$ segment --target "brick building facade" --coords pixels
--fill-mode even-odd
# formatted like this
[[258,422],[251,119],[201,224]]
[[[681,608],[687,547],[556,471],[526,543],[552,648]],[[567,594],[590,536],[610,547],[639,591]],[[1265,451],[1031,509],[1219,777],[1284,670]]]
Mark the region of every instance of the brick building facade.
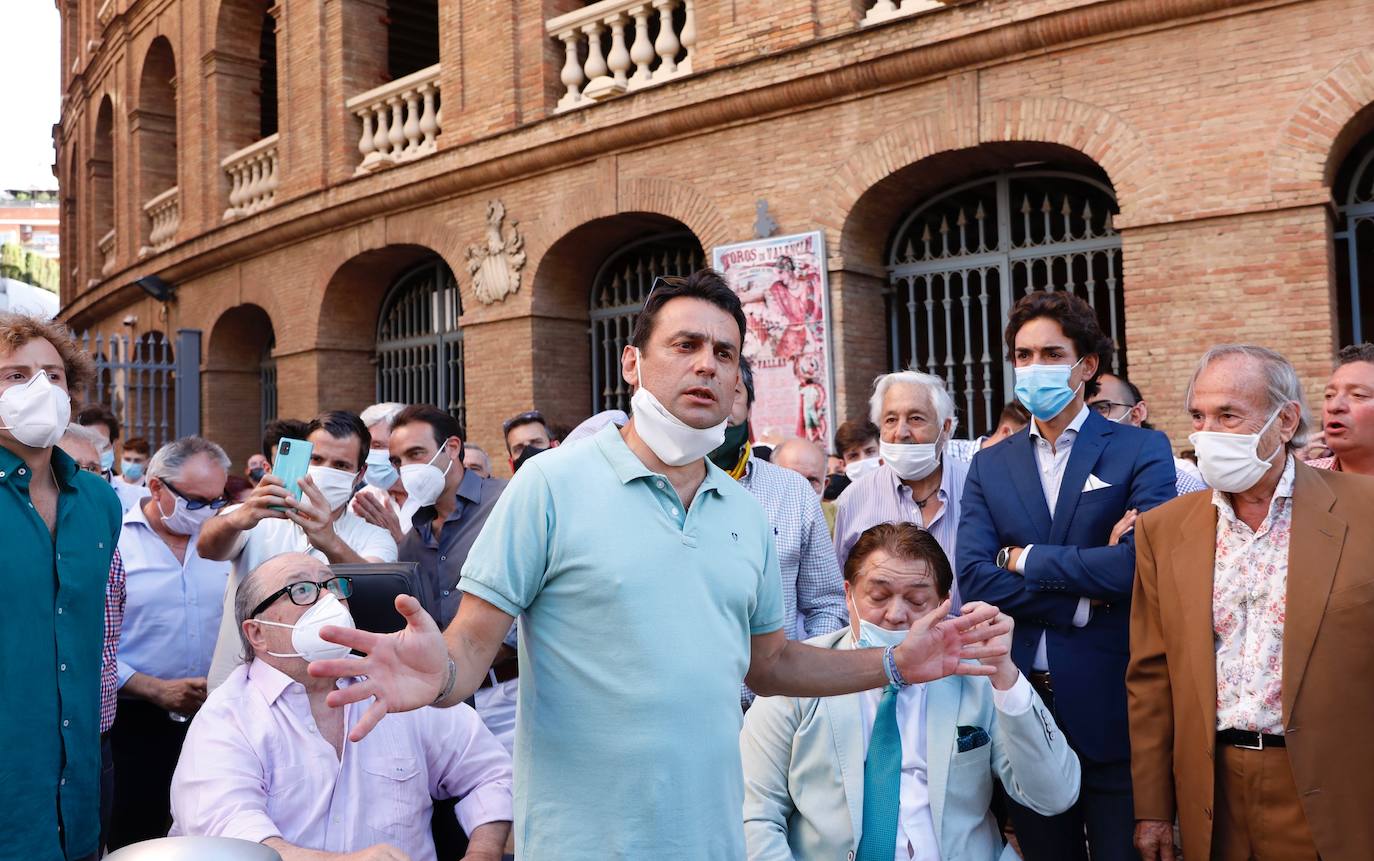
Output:
[[[1289,355],[1317,395],[1339,343],[1374,330],[1374,292],[1355,274],[1374,120],[1374,4],[1361,0],[606,0],[590,5],[572,0],[63,0],[65,106],[57,139],[63,201],[64,317],[80,330],[140,335],[202,330],[202,428],[240,459],[254,449],[265,414],[308,416],[323,407],[360,408],[382,396],[437,399],[464,416],[472,441],[499,452],[501,418],[533,405],[568,424],[617,399],[600,370],[620,343],[594,320],[621,322],[642,278],[708,260],[711,248],[753,237],[759,200],[784,233],[825,230],[836,391],[841,417],[860,415],[874,375],[911,361],[949,375],[972,433],[1006,396],[999,316],[1022,290],[1057,286],[1091,296],[1118,343],[1118,359],[1153,403],[1152,417],[1178,441],[1188,425],[1180,403],[1191,366],[1207,344],[1230,339],[1266,343]],[[519,289],[499,299],[477,293],[474,274],[490,246],[519,267]],[[176,286],[174,301],[157,303],[134,283],[150,273]]]

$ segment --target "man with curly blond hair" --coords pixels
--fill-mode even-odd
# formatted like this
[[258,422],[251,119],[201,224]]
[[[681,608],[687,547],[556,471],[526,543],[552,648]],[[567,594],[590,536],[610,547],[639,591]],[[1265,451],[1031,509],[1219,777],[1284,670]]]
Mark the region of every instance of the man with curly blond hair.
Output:
[[95,858],[98,850],[102,641],[105,588],[120,530],[121,508],[115,493],[102,478],[82,470],[57,444],[67,428],[72,413],[70,392],[82,390],[92,376],[92,364],[63,325],[14,314],[0,314],[0,522],[5,525],[3,564],[7,589],[0,625],[0,654],[5,655],[6,706],[0,718],[0,749],[7,751],[0,765],[0,833],[5,833],[7,854],[37,861]]

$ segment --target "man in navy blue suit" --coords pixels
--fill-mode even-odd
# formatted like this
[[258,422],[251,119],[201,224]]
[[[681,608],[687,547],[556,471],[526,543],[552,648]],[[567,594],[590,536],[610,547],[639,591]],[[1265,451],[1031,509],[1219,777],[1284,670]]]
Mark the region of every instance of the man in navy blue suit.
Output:
[[1135,547],[1129,532],[1114,541],[1113,528],[1130,513],[1147,510],[1175,497],[1174,467],[1169,443],[1162,433],[1109,422],[1085,406],[1083,387],[1097,376],[1111,348],[1090,305],[1069,293],[1036,291],[1021,299],[1012,310],[1004,339],[1016,374],[1016,396],[1034,417],[1028,428],[974,456],[965,487],[958,539],[963,599],[992,603],[1016,619],[1013,658],[1055,715],[1082,764],[1081,800],[1065,814],[1047,818],[1011,802],[1009,811],[1026,861],[1072,861],[1086,858],[1089,847],[1093,861],[1136,860],[1125,683]]

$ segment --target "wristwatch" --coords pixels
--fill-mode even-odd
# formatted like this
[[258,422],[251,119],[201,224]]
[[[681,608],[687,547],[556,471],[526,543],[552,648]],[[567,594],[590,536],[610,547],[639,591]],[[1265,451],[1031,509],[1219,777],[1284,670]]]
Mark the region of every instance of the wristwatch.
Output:
[[1002,547],[999,551],[996,557],[996,565],[1000,568],[1006,569],[1009,568],[1012,547]]

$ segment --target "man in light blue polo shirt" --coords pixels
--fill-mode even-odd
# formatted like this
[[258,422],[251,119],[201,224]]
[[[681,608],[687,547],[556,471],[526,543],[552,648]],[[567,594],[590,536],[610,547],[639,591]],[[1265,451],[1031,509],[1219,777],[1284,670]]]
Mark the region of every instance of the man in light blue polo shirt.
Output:
[[331,707],[377,697],[351,736],[361,738],[386,712],[457,703],[477,687],[513,617],[521,614],[522,683],[516,734],[516,848],[521,859],[743,859],[738,687],[743,679],[760,694],[831,695],[936,678],[953,673],[987,675],[983,668],[959,659],[1003,653],[993,607],[944,622],[947,604],[916,624],[902,645],[886,649],[827,651],[785,640],[780,579],[768,522],[750,494],[704,457],[721,442],[733,398],[745,322],[737,296],[714,271],[660,283],[647,300],[621,362],[625,379],[636,385],[632,419],[624,428],[606,427],[586,445],[561,447],[527,463],[509,485],[469,554],[459,586],[467,595],[445,636],[410,597],[397,598],[408,628],[392,636],[325,628],[323,637],[368,653],[362,660],[319,661],[309,668],[317,676],[367,675],[367,681],[330,693]]

